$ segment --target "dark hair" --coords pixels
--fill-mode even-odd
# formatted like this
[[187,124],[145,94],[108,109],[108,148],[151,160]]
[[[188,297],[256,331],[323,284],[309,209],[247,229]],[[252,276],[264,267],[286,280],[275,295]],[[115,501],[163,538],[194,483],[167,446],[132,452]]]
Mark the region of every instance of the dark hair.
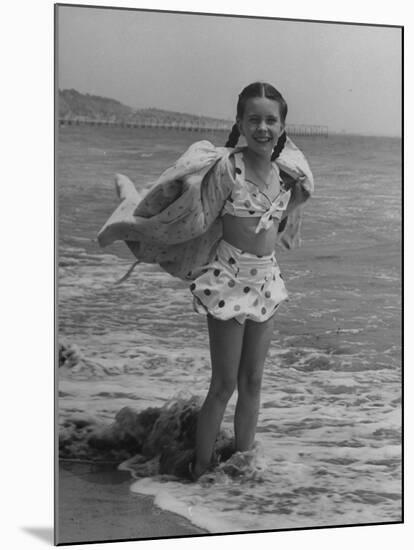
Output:
[[[243,117],[246,103],[249,98],[264,97],[276,101],[279,105],[282,122],[285,123],[288,110],[287,104],[280,92],[271,85],[264,82],[254,82],[243,89],[238,98],[236,117],[238,121]],[[226,142],[225,147],[235,147],[240,136],[240,132],[237,123],[234,124]],[[286,141],[286,133],[284,130],[279,139],[273,151],[271,159],[273,161],[278,157],[284,146]]]

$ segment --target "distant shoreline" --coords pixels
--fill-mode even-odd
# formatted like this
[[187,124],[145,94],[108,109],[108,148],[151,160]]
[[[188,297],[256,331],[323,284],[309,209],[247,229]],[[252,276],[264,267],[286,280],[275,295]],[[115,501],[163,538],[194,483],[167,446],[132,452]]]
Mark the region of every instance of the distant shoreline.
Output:
[[[131,129],[138,128],[158,129],[178,131],[211,132],[229,132],[232,126],[223,127],[206,126],[200,125],[200,126],[188,124],[179,125],[167,124],[156,124],[108,121],[104,120],[96,120],[86,121],[74,119],[61,119],[59,118],[57,122],[59,126],[87,126],[104,127],[127,128]],[[402,140],[402,137],[397,135],[377,135],[337,132],[331,131],[325,134],[316,132],[303,132],[292,129],[287,125],[287,134],[291,136],[311,137],[320,136],[326,137],[353,138],[372,138],[383,139]]]
[[[156,128],[193,131],[222,131],[229,132],[234,121],[199,115],[171,111],[155,108],[140,109],[136,110],[113,99],[94,95],[80,93],[73,89],[68,90],[59,90],[58,101],[58,125],[81,125],[146,128]],[[311,135],[328,136],[328,127],[324,125],[296,124],[287,124],[287,132],[291,135]]]
[[[176,120],[177,121],[166,121],[161,119],[153,120],[147,120],[121,121],[96,118],[90,118],[82,117],[73,117],[59,118],[58,121],[59,126],[101,126],[112,127],[135,128],[145,128],[162,129],[183,131],[216,132],[229,132],[232,126],[232,122],[227,122],[207,123],[202,120],[192,122]],[[328,137],[328,128],[323,126],[303,125],[299,125],[291,126],[287,125],[287,132],[289,135],[312,136],[319,136]]]

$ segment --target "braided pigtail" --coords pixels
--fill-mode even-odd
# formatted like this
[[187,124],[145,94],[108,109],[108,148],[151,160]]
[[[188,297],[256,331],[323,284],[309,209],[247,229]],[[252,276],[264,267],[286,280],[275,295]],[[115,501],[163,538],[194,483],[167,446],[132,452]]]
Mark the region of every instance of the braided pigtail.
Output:
[[232,128],[230,133],[229,134],[225,147],[232,148],[236,146],[238,142],[240,135],[240,133],[239,128],[237,123],[235,123]]
[[274,147],[271,159],[273,161],[277,158],[278,158],[285,145],[287,137],[286,132],[287,131],[283,131],[278,140],[275,147]]

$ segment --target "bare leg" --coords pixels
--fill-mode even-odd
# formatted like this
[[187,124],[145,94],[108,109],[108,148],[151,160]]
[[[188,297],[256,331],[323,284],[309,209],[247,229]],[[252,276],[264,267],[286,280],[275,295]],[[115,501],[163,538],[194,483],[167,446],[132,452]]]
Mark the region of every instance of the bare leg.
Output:
[[267,321],[262,323],[258,323],[251,321],[247,321],[244,335],[242,352],[238,376],[238,398],[235,415],[235,439],[237,451],[245,451],[250,449],[254,442],[258,416],[260,405],[260,394],[264,363],[269,347],[273,331],[273,317]]
[[197,424],[196,445],[196,459],[193,470],[193,474],[196,479],[209,467],[213,449],[226,406],[236,387],[239,364],[242,350],[244,327],[234,320],[222,321],[208,317],[212,373],[209,391],[200,411]]

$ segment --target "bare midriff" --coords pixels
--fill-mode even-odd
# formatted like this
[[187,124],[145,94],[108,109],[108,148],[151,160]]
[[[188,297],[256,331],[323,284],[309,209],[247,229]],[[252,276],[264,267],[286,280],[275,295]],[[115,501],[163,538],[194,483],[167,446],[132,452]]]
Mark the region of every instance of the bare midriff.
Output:
[[274,220],[273,225],[267,230],[262,230],[258,233],[254,233],[260,218],[256,217],[247,218],[234,216],[226,213],[222,218],[223,226],[223,239],[230,244],[235,247],[246,252],[260,256],[269,255],[274,251],[278,227],[278,220]]

